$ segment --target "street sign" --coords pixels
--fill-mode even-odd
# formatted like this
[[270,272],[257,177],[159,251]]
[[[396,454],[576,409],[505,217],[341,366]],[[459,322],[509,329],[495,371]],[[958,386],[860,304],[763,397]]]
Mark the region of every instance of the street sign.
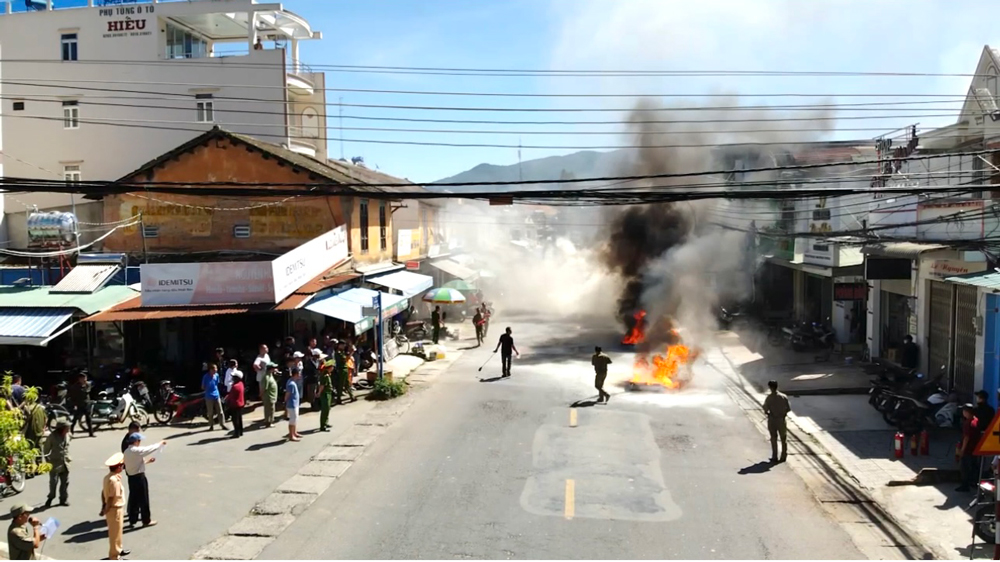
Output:
[[974,454],[978,456],[1000,455],[1000,416],[995,416],[979,441],[975,449]]
[[412,271],[419,270],[420,268],[420,262],[418,261],[406,261],[405,264],[406,269]]

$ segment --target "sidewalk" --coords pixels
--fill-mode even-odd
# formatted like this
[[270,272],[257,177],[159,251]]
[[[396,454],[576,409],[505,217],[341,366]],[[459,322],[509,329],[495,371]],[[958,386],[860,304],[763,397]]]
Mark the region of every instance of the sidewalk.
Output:
[[[790,417],[801,438],[809,435],[870,495],[873,500],[899,524],[942,559],[968,558],[972,534],[971,516],[964,509],[973,498],[972,494],[953,492],[957,484],[951,478],[955,469],[954,450],[958,437],[955,431],[942,429],[931,434],[929,456],[912,456],[907,442],[904,459],[895,460],[893,452],[893,438],[896,430],[886,424],[879,413],[868,404],[866,397],[853,395],[791,395],[792,412]],[[721,350],[733,368],[744,374],[745,363],[754,361],[754,354],[741,345],[737,338],[722,338]],[[940,469],[935,482],[922,486],[909,484],[923,468]],[[976,558],[992,558],[993,547],[978,544],[975,553]],[[750,381],[757,391],[759,400],[763,400],[764,391],[757,382]],[[797,379],[790,367],[786,372],[791,373],[785,382]],[[802,371],[811,372],[810,366],[803,366]]]
[[827,359],[817,352],[795,352],[789,349],[772,347],[762,342],[764,338],[750,337],[732,332],[725,332],[718,335],[720,346],[724,347],[731,362],[739,367],[740,373],[760,392],[765,391],[768,380],[776,380],[783,392],[791,396],[842,394],[867,394],[870,387],[870,378],[857,363],[839,354],[833,354]]

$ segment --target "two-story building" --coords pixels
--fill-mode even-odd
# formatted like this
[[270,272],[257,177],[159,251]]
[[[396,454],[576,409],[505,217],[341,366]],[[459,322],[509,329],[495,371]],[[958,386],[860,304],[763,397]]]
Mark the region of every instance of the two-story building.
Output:
[[[108,2],[89,1],[86,6],[59,8],[50,0],[23,3],[5,2],[6,13],[0,14],[0,73],[3,77],[0,129],[2,134],[4,171],[7,176],[72,181],[113,180],[218,124],[232,131],[284,147],[299,154],[324,159],[328,150],[324,74],[312,71],[300,60],[300,43],[322,38],[305,19],[276,3],[259,3],[254,0],[215,0]],[[31,209],[75,211],[81,222],[101,223],[102,210],[91,202],[64,194],[10,193],[5,196],[4,225],[11,248],[27,247],[26,212]],[[83,233],[85,241],[94,234]]]

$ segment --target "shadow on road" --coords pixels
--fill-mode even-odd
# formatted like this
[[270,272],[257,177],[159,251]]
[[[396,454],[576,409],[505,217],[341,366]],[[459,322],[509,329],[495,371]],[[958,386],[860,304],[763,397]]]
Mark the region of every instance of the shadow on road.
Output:
[[68,528],[63,533],[69,537],[65,542],[70,543],[84,543],[107,538],[106,522],[102,519],[99,520],[89,521],[78,523]]
[[254,444],[247,447],[246,451],[257,451],[278,446],[284,444],[287,440],[284,438],[276,441],[264,443]]
[[223,436],[213,437],[206,438],[198,441],[186,444],[188,446],[198,446],[210,444],[227,440],[232,437],[224,434]]
[[582,408],[591,407],[596,405],[600,403],[595,397],[591,397],[593,398],[579,400],[570,405],[571,408]]
[[194,430],[181,433],[173,434],[164,437],[164,440],[168,441],[191,436],[199,434],[204,430]]
[[768,461],[761,461],[739,470],[738,474],[742,475],[753,474],[759,474],[769,472],[774,465],[775,464]]
[[495,382],[503,379],[503,377],[501,376],[495,376],[497,377],[487,378],[480,378],[479,381],[482,382],[486,383]]

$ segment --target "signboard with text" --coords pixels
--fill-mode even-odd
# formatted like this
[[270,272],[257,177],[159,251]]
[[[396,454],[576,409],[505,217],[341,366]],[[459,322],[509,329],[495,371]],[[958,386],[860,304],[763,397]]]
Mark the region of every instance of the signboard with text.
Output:
[[936,279],[944,279],[950,277],[985,271],[987,266],[986,262],[968,262],[956,260],[933,260],[930,265],[929,272],[929,276]]
[[867,299],[867,292],[868,288],[866,283],[838,283],[834,285],[834,301],[862,301]]
[[347,259],[349,254],[346,227],[342,225],[279,257],[272,262],[274,284],[275,302],[282,300],[310,280],[339,263]]

